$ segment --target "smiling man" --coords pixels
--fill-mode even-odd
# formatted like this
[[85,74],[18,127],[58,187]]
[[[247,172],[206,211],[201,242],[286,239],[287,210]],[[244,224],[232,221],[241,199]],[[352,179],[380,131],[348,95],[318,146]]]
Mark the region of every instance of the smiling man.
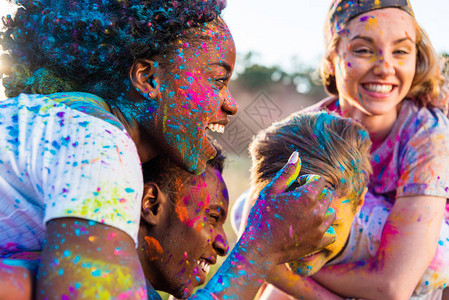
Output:
[[144,195],[142,205],[138,253],[146,278],[155,289],[165,291],[179,298],[186,298],[191,295],[194,288],[205,283],[211,265],[216,263],[218,255],[223,256],[228,252],[229,247],[223,227],[227,214],[229,201],[226,187],[221,174],[223,170],[224,157],[219,149],[217,156],[207,163],[206,170],[203,174],[193,175],[183,170],[165,158],[158,158],[143,166],[145,185]]

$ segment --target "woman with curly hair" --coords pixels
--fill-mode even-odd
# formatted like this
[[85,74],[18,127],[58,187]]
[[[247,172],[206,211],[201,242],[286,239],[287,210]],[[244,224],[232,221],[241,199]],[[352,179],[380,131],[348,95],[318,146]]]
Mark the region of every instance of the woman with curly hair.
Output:
[[[352,237],[348,240],[344,254],[333,263],[337,264],[323,268],[311,277],[295,281],[301,292],[295,296],[312,300],[323,287],[334,293],[334,298],[346,297],[368,299],[441,299],[442,291],[449,281],[449,251],[447,203],[449,195],[449,121],[446,115],[448,106],[447,81],[442,73],[437,55],[424,31],[417,23],[410,3],[406,0],[361,0],[357,1],[333,0],[327,17],[324,31],[326,51],[321,70],[323,83],[331,96],[305,111],[329,110],[358,121],[365,126],[373,143],[371,151],[371,164],[374,171],[369,180],[367,198],[373,198],[389,212],[373,216],[374,207],[363,207],[352,229]],[[304,286],[308,286],[308,296],[304,292]],[[375,218],[381,215],[386,217],[381,220]]]
[[[227,88],[235,62],[235,46],[227,26],[219,16],[226,3],[218,0],[163,1],[159,0],[77,0],[64,1],[42,0],[16,0],[19,7],[17,14],[3,18],[5,27],[0,34],[6,75],[4,85],[9,99],[0,103],[0,254],[2,258],[1,279],[4,287],[11,278],[8,273],[24,267],[27,278],[34,278],[33,272],[26,272],[32,261],[27,259],[32,251],[41,251],[35,295],[38,299],[140,299],[146,297],[145,279],[135,251],[143,188],[141,165],[162,153],[184,169],[196,174],[204,172],[206,161],[215,156],[216,151],[207,138],[206,129],[223,132],[229,116],[237,112],[236,105]],[[322,237],[335,215],[325,215],[330,196],[318,198],[325,183],[319,181],[289,193],[283,193],[299,171],[299,159],[296,153],[265,194],[280,194],[266,199],[262,196],[255,206],[252,222],[215,278],[201,294],[221,298],[241,296],[249,299],[274,265],[332,242],[333,237]],[[292,230],[291,222],[298,223],[297,217],[290,213],[292,206],[309,212],[298,222],[303,225]],[[281,223],[270,208],[277,205],[286,213]],[[5,297],[15,297],[13,281]],[[279,243],[272,243],[275,236]]]

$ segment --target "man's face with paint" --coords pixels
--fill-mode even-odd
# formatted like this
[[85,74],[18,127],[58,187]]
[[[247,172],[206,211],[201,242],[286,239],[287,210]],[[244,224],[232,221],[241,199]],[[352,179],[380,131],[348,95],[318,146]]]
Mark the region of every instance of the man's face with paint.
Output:
[[191,175],[188,181],[179,185],[180,189],[167,195],[168,205],[161,206],[161,218],[158,224],[148,229],[147,233],[138,241],[146,245],[139,245],[139,249],[146,248],[146,256],[140,259],[147,278],[155,289],[165,291],[179,298],[185,298],[191,295],[193,289],[199,285],[204,284],[211,265],[216,263],[217,255],[224,256],[227,252],[229,247],[223,227],[227,214],[229,201],[226,187],[220,173],[208,165],[204,173],[196,176]]
[[289,264],[292,271],[302,276],[310,276],[317,272],[328,262],[340,253],[344,248],[350,233],[352,223],[357,212],[363,203],[363,200],[359,202],[357,208],[354,207],[354,197],[344,196],[333,200],[330,206],[336,211],[336,219],[332,225],[336,233],[336,241],[318,252],[304,257],[296,261]]
[[208,23],[206,26],[192,30],[189,34],[189,38],[182,38],[176,41],[175,54],[171,54],[172,60],[169,64],[161,65],[158,72],[160,97],[157,109],[154,114],[154,132],[150,133],[159,143],[161,149],[170,155],[174,161],[190,172],[198,174],[204,171],[206,161],[214,157],[216,153],[215,149],[208,140],[206,134],[206,129],[223,133],[225,125],[229,122],[228,116],[237,113],[237,106],[228,89],[228,84],[233,71],[236,57],[235,46],[231,34],[224,23],[220,25]]

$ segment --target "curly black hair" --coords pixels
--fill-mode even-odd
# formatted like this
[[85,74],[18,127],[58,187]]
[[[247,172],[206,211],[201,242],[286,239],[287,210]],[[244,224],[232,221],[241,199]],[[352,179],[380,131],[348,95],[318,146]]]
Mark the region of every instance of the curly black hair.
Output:
[[[150,181],[156,183],[163,192],[168,193],[175,193],[181,189],[186,184],[187,184],[198,175],[194,175],[184,170],[171,161],[167,156],[161,155],[141,165],[145,184]],[[222,174],[226,157],[220,145],[215,141],[211,141],[214,147],[218,151],[215,157],[207,162],[207,166],[208,166]]]
[[129,69],[135,60],[141,58],[150,58],[170,52],[170,42],[185,35],[190,28],[200,27],[211,21],[218,22],[221,12],[226,5],[226,0],[38,0],[14,0],[19,7],[16,16],[9,15],[2,18],[5,28],[0,31],[0,40],[2,48],[7,54],[2,57],[3,64],[6,65],[4,84],[7,96],[12,98],[20,93],[36,93],[45,94],[74,91],[94,93],[108,101],[115,101],[119,92],[117,87],[123,87]]

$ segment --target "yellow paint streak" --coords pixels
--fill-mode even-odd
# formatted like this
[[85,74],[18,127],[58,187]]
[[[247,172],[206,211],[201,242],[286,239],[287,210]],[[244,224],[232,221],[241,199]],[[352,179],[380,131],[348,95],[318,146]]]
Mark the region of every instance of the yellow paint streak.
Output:
[[[86,259],[82,259],[80,263],[76,264],[69,263],[65,265],[64,274],[70,274],[70,280],[79,282],[82,286],[75,292],[80,299],[117,299],[117,295],[115,291],[124,291],[133,294],[142,292],[133,286],[136,281],[132,274],[137,273],[123,266],[97,260]],[[59,276],[57,272],[53,272],[52,276],[47,280],[51,281],[55,280],[56,282]]]
[[376,18],[369,17],[369,18],[365,26],[365,30],[367,30],[372,27],[377,27],[378,23],[378,19]]

